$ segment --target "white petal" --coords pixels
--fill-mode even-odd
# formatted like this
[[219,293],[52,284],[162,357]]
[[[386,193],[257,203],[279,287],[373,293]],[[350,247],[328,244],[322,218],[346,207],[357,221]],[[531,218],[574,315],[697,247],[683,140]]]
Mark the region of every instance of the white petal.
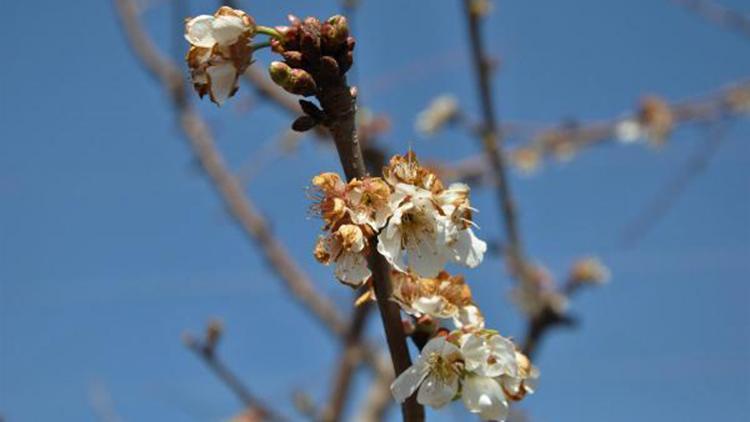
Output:
[[207,71],[211,84],[211,97],[213,101],[220,105],[224,103],[234,91],[237,78],[236,70],[233,64],[229,62],[219,64],[208,67]]
[[212,24],[215,18],[209,15],[200,15],[187,22],[185,37],[188,42],[193,45],[199,47],[210,48],[214,46],[217,42],[213,35]]
[[468,328],[484,329],[484,317],[476,306],[472,305],[468,305],[461,308],[457,317],[454,317],[453,321],[458,329]]
[[438,296],[433,296],[429,297],[421,297],[416,300],[413,304],[413,308],[419,312],[423,314],[434,316],[438,316],[440,314],[441,306],[443,302],[442,298]]
[[462,398],[465,405],[471,413],[478,413],[483,420],[504,421],[508,415],[508,404],[500,386],[493,378],[474,376],[465,378],[463,385]]
[[393,267],[402,272],[406,272],[406,266],[403,261],[403,256],[401,246],[401,231],[397,228],[391,229],[391,224],[389,221],[389,226],[378,235],[378,241],[377,250]]
[[446,340],[446,338],[442,336],[431,338],[428,342],[423,348],[421,352],[421,356],[427,356],[431,354],[431,353],[435,353],[442,354],[443,350],[446,346],[446,344],[450,344]]
[[464,338],[464,342],[461,347],[461,351],[464,357],[466,370],[470,371],[474,371],[486,364],[490,352],[488,348],[480,337],[473,334],[469,334]]
[[407,245],[409,267],[415,272],[423,277],[436,277],[440,271],[444,269],[445,264],[447,260],[444,253],[438,246],[435,236],[423,231],[416,234],[418,237],[409,239]]
[[418,403],[435,408],[441,408],[452,401],[458,390],[458,377],[454,375],[448,380],[444,381],[431,374],[422,382],[419,388],[417,399]]
[[225,46],[233,44],[246,29],[247,29],[242,20],[242,19],[236,16],[229,16],[223,15],[215,18],[212,24],[212,31],[213,37],[216,41],[218,43]]
[[396,378],[393,382],[390,387],[393,397],[397,402],[402,403],[415,392],[428,374],[429,369],[423,361],[418,359],[414,364]]
[[368,267],[366,257],[360,253],[350,253],[344,252],[336,262],[336,266],[335,273],[337,278],[344,283],[357,287],[366,281],[370,277],[371,273]]
[[474,268],[480,264],[487,249],[486,243],[475,236],[472,230],[469,228],[458,232],[457,239],[453,246],[455,261],[464,265],[470,268]]
[[518,376],[519,371],[516,358],[515,345],[509,340],[499,335],[494,335],[487,340],[487,347],[495,361],[495,363],[488,365],[485,369],[483,375],[490,377],[497,377],[501,375],[508,375],[512,377]]

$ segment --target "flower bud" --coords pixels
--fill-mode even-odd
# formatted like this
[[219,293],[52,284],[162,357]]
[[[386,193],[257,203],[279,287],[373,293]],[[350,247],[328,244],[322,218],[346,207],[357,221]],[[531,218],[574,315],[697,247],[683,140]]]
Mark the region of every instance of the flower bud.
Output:
[[317,85],[313,77],[306,71],[302,69],[292,69],[289,87],[286,87],[287,91],[293,94],[305,96],[311,96],[315,94],[317,90]]
[[291,79],[292,69],[290,66],[285,63],[277,61],[275,61],[270,64],[269,69],[269,74],[272,80],[278,85],[286,89],[289,84]]

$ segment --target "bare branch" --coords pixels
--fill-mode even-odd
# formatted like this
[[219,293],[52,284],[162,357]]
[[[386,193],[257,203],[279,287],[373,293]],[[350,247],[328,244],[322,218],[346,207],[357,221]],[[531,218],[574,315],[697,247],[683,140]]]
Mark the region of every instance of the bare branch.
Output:
[[669,181],[663,186],[649,203],[637,216],[634,220],[625,227],[622,234],[622,241],[625,246],[632,246],[648,232],[652,227],[658,223],[678,199],[692,180],[704,171],[721,146],[724,136],[726,123],[718,121],[708,126],[705,141]]
[[672,0],[677,4],[715,24],[727,29],[739,32],[746,37],[750,37],[750,15],[726,8],[713,1],[705,0]]
[[200,340],[186,333],[183,340],[186,346],[199,358],[203,361],[206,365],[236,396],[246,409],[252,410],[261,420],[278,421],[283,421],[284,419],[254,395],[250,391],[242,382],[218,357],[216,351],[216,343],[220,334],[220,328],[218,329],[215,321],[211,321],[208,327],[205,340]]

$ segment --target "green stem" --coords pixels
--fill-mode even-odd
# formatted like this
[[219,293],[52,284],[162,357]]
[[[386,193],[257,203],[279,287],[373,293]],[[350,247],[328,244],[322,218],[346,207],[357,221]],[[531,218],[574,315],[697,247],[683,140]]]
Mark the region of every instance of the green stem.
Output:
[[264,34],[272,37],[276,39],[281,40],[282,36],[276,29],[269,27],[259,25],[255,27],[256,33]]
[[251,48],[253,52],[261,49],[266,48],[271,46],[271,42],[269,41],[266,41],[262,42],[251,44]]

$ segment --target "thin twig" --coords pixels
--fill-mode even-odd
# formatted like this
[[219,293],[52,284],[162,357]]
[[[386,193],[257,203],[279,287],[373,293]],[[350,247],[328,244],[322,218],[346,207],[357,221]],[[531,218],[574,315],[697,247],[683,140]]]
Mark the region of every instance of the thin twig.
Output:
[[739,32],[746,37],[750,37],[750,15],[724,7],[712,1],[704,0],[674,0],[672,1],[699,15],[707,20],[724,28]]
[[[565,123],[540,131],[519,143],[519,148],[532,148],[539,154],[541,159],[557,156],[561,150],[578,152],[586,148],[617,142],[617,125],[627,119],[635,119],[638,112],[630,112],[626,116],[593,122],[574,124]],[[668,104],[669,112],[672,116],[675,129],[686,125],[709,122],[719,117],[725,118],[740,117],[748,113],[747,107],[750,102],[750,81],[740,80],[699,98],[679,101]],[[465,180],[477,183],[483,183],[491,172],[487,165],[484,155],[476,155],[461,160],[455,163],[439,165],[440,171],[448,177],[458,180]]]
[[627,247],[631,247],[659,222],[679,198],[691,182],[706,169],[711,160],[719,150],[725,137],[726,123],[719,121],[710,124],[707,130],[705,142],[693,153],[685,163],[659,191],[649,203],[642,210],[633,221],[626,226],[622,233],[622,244]]
[[185,344],[214,374],[219,379],[231,390],[246,409],[251,409],[257,413],[259,418],[263,420],[274,421],[284,421],[285,419],[254,395],[250,391],[238,377],[218,358],[215,347],[208,345],[189,335],[185,339]]
[[523,280],[525,261],[522,245],[517,223],[516,210],[508,179],[502,145],[502,135],[496,116],[491,81],[491,62],[485,51],[484,42],[481,33],[481,17],[472,7],[473,0],[463,0],[471,48],[471,55],[475,70],[477,87],[479,95],[483,118],[481,138],[484,150],[484,157],[488,160],[492,177],[500,204],[507,240],[506,251],[514,271],[518,272],[519,277]]

